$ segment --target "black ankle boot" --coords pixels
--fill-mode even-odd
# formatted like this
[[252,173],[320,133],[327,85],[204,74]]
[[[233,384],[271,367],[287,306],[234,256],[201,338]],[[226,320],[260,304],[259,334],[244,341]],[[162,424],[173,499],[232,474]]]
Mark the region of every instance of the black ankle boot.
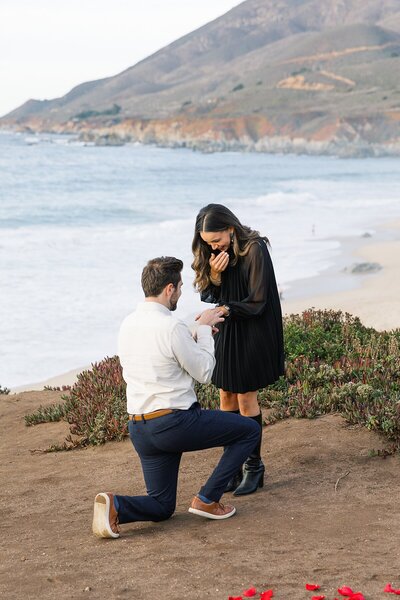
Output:
[[230,480],[228,482],[224,490],[224,493],[232,492],[238,488],[239,487],[242,481],[243,475],[242,467],[236,474],[232,476]]
[[249,459],[245,463],[243,469],[243,478],[241,484],[236,489],[233,494],[235,496],[247,495],[255,492],[258,488],[262,488],[264,484],[264,475],[265,469],[264,465],[260,459]]
[[255,492],[258,488],[262,488],[264,484],[264,478],[265,468],[261,458],[262,423],[262,415],[261,412],[258,416],[250,417],[258,423],[260,427],[260,437],[254,450],[246,461],[243,467],[243,478],[241,483],[234,492],[235,496],[247,495]]

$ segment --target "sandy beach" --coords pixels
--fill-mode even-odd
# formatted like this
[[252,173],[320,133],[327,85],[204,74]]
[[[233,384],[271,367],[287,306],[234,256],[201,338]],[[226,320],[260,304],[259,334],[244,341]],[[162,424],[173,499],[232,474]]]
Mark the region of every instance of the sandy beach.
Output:
[[[373,327],[379,330],[389,330],[400,327],[400,224],[394,223],[387,226],[391,233],[392,240],[375,242],[373,237],[369,242],[354,248],[353,252],[342,257],[338,264],[323,274],[320,281],[304,281],[297,284],[297,293],[301,295],[304,288],[304,295],[292,300],[283,301],[282,306],[284,314],[299,313],[309,308],[341,310],[358,316],[365,325]],[[364,274],[343,273],[343,262],[349,266],[354,263],[378,263],[383,268],[376,273]],[[344,291],[335,291],[335,278],[347,279],[352,288]],[[330,291],[324,294],[324,283]],[[309,288],[315,293],[306,293]]]
[[19,393],[29,391],[39,391],[44,389],[44,387],[61,388],[62,386],[66,386],[73,385],[76,381],[78,374],[84,370],[90,368],[90,366],[86,366],[81,368],[73,369],[69,371],[55,376],[39,382],[31,383],[13,388],[11,389],[12,393]]

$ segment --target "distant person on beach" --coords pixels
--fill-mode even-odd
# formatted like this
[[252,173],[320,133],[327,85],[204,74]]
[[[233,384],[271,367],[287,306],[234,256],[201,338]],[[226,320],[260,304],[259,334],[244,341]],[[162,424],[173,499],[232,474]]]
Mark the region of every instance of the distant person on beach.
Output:
[[119,334],[118,351],[127,387],[127,408],[129,415],[129,432],[131,440],[140,458],[147,490],[146,496],[123,496],[104,492],[97,494],[94,504],[93,533],[100,538],[119,538],[119,525],[137,521],[161,521],[169,518],[175,511],[178,474],[182,453],[225,445],[226,450],[210,477],[193,499],[188,512],[211,519],[227,519],[235,513],[235,507],[221,504],[220,499],[228,482],[251,451],[259,436],[259,428],[255,423],[238,415],[230,414],[217,410],[201,410],[194,391],[194,379],[202,383],[209,383],[215,364],[213,334],[224,320],[221,309],[208,309],[198,317],[192,334],[184,323],[172,315],[181,295],[183,262],[170,256],[149,260],[142,273],[142,283],[145,299],[123,322]]
[[252,493],[263,486],[265,468],[261,458],[262,417],[257,397],[258,390],[277,381],[284,372],[284,358],[282,316],[279,295],[268,247],[268,239],[246,226],[242,225],[237,217],[226,207],[218,204],[210,204],[200,210],[196,220],[194,237],[192,247],[194,258],[192,266],[195,272],[195,285],[203,301],[217,304],[216,310],[222,310],[226,320],[219,325],[219,332],[215,338],[216,365],[211,381],[220,389],[220,408],[227,413],[238,413],[256,422],[259,429],[259,437],[257,443],[243,465],[228,483],[225,492],[232,491],[238,496]]

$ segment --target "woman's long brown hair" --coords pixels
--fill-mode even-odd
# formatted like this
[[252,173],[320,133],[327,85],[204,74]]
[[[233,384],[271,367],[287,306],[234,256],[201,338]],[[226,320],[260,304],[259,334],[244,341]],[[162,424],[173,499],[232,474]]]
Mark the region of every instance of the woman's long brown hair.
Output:
[[[206,289],[210,284],[210,267],[209,263],[211,252],[208,244],[204,242],[200,235],[201,232],[213,232],[224,231],[233,226],[234,231],[232,243],[232,247],[234,256],[230,264],[234,266],[237,264],[239,257],[244,256],[248,253],[251,244],[260,238],[259,232],[251,229],[249,226],[242,225],[238,218],[225,206],[218,204],[209,204],[200,210],[196,219],[194,236],[192,244],[192,250],[194,257],[192,268],[195,272],[194,287],[200,292]],[[267,243],[269,239],[263,238]]]

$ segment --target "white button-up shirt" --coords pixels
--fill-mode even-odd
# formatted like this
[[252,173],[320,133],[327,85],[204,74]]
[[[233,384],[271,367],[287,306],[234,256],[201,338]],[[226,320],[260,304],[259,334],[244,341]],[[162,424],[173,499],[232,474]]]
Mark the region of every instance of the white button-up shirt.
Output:
[[174,317],[170,310],[158,302],[148,301],[139,304],[136,310],[125,318],[120,329],[118,343],[118,352],[123,371],[123,376],[127,384],[127,411],[131,414],[145,414],[155,410],[168,408],[179,409],[188,409],[196,400],[194,389],[194,379],[202,383],[209,383],[215,365],[214,344],[211,327],[206,325],[199,325],[196,330],[196,342],[185,323]]

